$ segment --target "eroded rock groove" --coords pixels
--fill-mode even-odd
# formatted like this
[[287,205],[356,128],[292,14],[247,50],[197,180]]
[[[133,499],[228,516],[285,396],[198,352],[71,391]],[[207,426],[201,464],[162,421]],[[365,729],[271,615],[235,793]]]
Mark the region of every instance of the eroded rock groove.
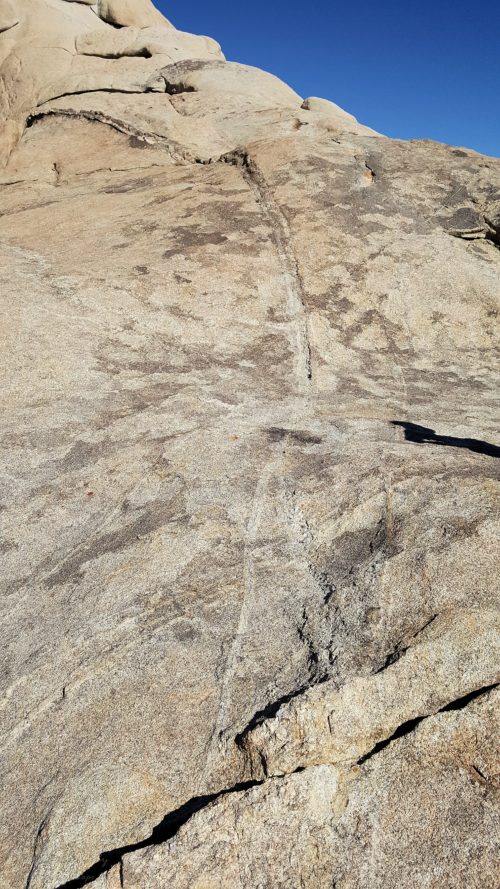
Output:
[[247,181],[255,193],[258,203],[262,208],[269,225],[276,251],[282,270],[285,289],[287,296],[287,305],[290,319],[295,331],[295,358],[297,382],[300,389],[308,391],[313,379],[312,359],[309,327],[307,315],[306,296],[297,258],[293,246],[293,240],[287,219],[261,169],[248,152],[244,150],[238,150],[221,157],[221,162],[240,167]]

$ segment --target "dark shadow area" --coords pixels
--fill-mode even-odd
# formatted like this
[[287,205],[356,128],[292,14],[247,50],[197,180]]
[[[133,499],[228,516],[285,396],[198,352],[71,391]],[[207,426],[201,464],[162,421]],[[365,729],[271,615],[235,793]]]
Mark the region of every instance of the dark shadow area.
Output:
[[401,421],[390,421],[393,426],[404,428],[405,440],[412,443],[421,444],[431,444],[464,449],[483,455],[496,458],[500,458],[500,447],[485,441],[471,438],[461,438],[437,434],[433,429],[421,426],[411,422]]
[[150,836],[142,841],[102,853],[99,860],[78,877],[58,886],[57,889],[80,889],[98,878],[120,862],[124,855],[129,854],[146,847],[163,843],[171,839],[192,816],[210,804],[227,795],[248,790],[263,783],[259,781],[253,781],[240,784],[217,793],[193,798],[166,816],[153,830]]
[[367,753],[358,760],[357,764],[361,765],[386,748],[394,741],[403,737],[411,733],[417,728],[420,723],[424,721],[427,717],[423,716],[404,722],[390,737],[379,742]]
[[463,697],[443,707],[440,712],[450,712],[462,709],[464,708],[478,698],[494,690],[499,687],[499,683],[493,683],[493,684],[474,691]]

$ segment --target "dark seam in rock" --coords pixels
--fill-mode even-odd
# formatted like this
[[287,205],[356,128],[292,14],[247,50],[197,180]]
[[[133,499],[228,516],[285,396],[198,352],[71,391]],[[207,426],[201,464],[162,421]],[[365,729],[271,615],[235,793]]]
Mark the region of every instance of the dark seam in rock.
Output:
[[307,687],[313,687],[329,680],[330,676],[328,672],[320,672],[320,656],[322,652],[321,647],[317,645],[316,640],[308,632],[309,616],[308,609],[304,604],[302,614],[302,621],[301,625],[297,627],[297,633],[301,644],[305,647],[307,654],[307,667],[309,674],[309,682]]
[[[99,877],[111,870],[115,865],[120,864],[122,886],[123,884],[123,874],[122,859],[126,855],[150,846],[162,844],[173,838],[182,827],[199,811],[215,803],[220,799],[231,794],[243,792],[264,783],[263,781],[249,781],[215,793],[193,798],[172,812],[166,815],[154,829],[148,838],[119,848],[101,853],[99,860],[78,877],[59,885],[55,889],[79,889],[93,882]],[[27,884],[26,889],[30,889]]]
[[163,148],[168,155],[176,162],[182,161],[191,164],[205,163],[204,161],[194,157],[177,143],[173,142],[158,134],[145,132],[137,129],[121,120],[110,117],[100,112],[87,110],[57,109],[49,109],[35,112],[29,116],[26,126],[30,127],[40,119],[50,116],[60,116],[79,119],[83,119],[93,122],[97,122],[108,126],[126,135],[133,136],[147,144],[153,145]]
[[12,24],[2,28],[0,28],[0,34],[2,34],[2,35],[16,27],[18,24],[19,26],[19,21],[17,21]]
[[429,718],[443,713],[457,711],[463,709],[475,700],[499,687],[500,683],[495,683],[476,690],[444,706],[434,713],[426,714],[407,721],[401,724],[390,737],[377,743],[372,749],[357,761],[357,765],[361,765],[386,748],[394,741],[412,733],[422,722]]
[[193,86],[186,84],[182,82],[174,83],[168,80],[162,72],[162,76],[165,84],[165,92],[169,95],[177,95],[185,93],[192,93],[197,92]]
[[424,625],[413,634],[407,643],[399,642],[394,648],[385,658],[384,662],[380,668],[375,671],[374,675],[377,675],[383,672],[389,667],[398,662],[407,652],[411,644],[411,641],[415,639],[436,620],[439,615],[435,613]]
[[41,836],[43,832],[50,813],[47,813],[42,820],[37,831],[34,844],[31,864],[25,884],[25,889],[29,889],[31,882],[36,862],[37,852]]
[[437,434],[433,429],[421,426],[412,422],[392,420],[391,425],[404,428],[405,441],[417,444],[429,444],[466,449],[479,454],[491,457],[500,458],[500,447],[485,441],[471,438],[462,438]]
[[[35,107],[41,108],[44,105],[57,100],[82,95],[92,95],[101,93],[108,94],[121,94],[125,96],[132,95],[143,95],[153,91],[154,90],[144,88],[142,89],[133,89],[129,90],[118,88],[106,87],[100,87],[102,88],[73,90],[68,92],[50,96],[50,98],[44,100]],[[160,95],[162,95],[161,90],[156,90]]]
[[[98,861],[78,877],[59,885],[54,889],[79,889],[93,882],[117,864],[120,864],[120,877],[123,886],[123,856],[153,845],[160,845],[172,839],[185,824],[197,813],[227,796],[261,786],[269,780],[281,780],[285,775],[279,775],[268,777],[265,757],[261,764],[265,778],[241,783],[212,794],[195,797],[164,817],[145,840],[102,853]],[[426,719],[437,714],[463,709],[476,699],[499,687],[500,683],[495,683],[472,692],[446,705],[435,713],[428,714],[405,722],[388,738],[378,743],[366,754],[356,761],[356,765],[361,765],[387,747],[394,741],[411,733]],[[46,816],[39,829],[33,855],[33,862],[25,889],[29,889],[29,883],[35,864],[37,845],[48,816]],[[307,771],[307,766],[300,766],[290,774],[296,774]],[[235,739],[241,743],[242,734]],[[300,692],[291,696],[296,697]]]
[[482,783],[488,784],[489,783],[488,779],[484,773],[475,765],[473,763],[472,768],[473,770],[477,775],[480,779]]
[[268,719],[274,718],[282,706],[285,705],[294,699],[303,695],[316,683],[311,684],[305,684],[269,704],[254,714],[250,721],[241,732],[236,735],[235,742],[240,749],[244,749],[244,741],[247,735],[254,729]]
[[263,173],[248,152],[244,149],[238,149],[220,157],[219,162],[239,167],[243,172],[244,177],[256,194],[257,201],[262,207],[271,229],[273,243],[281,265],[289,282],[289,294],[294,305],[292,310],[295,321],[298,327],[298,340],[300,363],[298,371],[299,383],[311,384],[312,378],[311,350],[306,309],[306,294],[288,229],[288,220],[273,195]]
[[500,687],[500,683],[496,682],[471,692],[464,696],[455,700],[444,706],[439,711],[440,713],[457,711],[463,709],[475,700],[483,695]]
[[127,51],[113,52],[98,52],[94,51],[92,52],[81,50],[77,52],[77,56],[83,56],[87,58],[100,58],[110,60],[116,60],[126,58],[143,58],[148,59],[152,58],[152,54],[146,47],[141,49],[135,50],[131,49]]
[[485,238],[486,242],[492,244],[495,248],[500,250],[500,229],[497,231],[491,231],[487,233]]

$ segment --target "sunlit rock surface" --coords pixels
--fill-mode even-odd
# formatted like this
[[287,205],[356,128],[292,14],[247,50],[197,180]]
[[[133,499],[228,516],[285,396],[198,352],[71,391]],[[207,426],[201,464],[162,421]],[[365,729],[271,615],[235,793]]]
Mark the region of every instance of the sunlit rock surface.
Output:
[[100,889],[416,889],[495,888],[498,779],[495,746],[498,730],[498,307],[500,291],[500,161],[428,141],[387,140],[326,100],[301,97],[271,74],[225,60],[216,41],[179,32],[147,1],[111,0],[94,5],[65,0],[3,0],[0,10],[0,263],[2,314],[2,639],[0,889],[74,889],[88,883]]

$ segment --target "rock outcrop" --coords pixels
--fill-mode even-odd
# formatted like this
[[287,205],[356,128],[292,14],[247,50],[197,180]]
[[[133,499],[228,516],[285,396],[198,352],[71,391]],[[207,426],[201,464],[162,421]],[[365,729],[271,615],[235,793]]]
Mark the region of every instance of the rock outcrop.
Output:
[[147,1],[2,0],[0,11],[0,261],[4,374],[2,424],[2,694],[0,732],[0,889],[216,889],[455,889],[460,886],[494,889],[498,799],[498,456],[498,307],[500,292],[500,160],[427,141],[389,141],[325,99],[303,99],[273,75],[225,60],[216,41],[179,32]]

